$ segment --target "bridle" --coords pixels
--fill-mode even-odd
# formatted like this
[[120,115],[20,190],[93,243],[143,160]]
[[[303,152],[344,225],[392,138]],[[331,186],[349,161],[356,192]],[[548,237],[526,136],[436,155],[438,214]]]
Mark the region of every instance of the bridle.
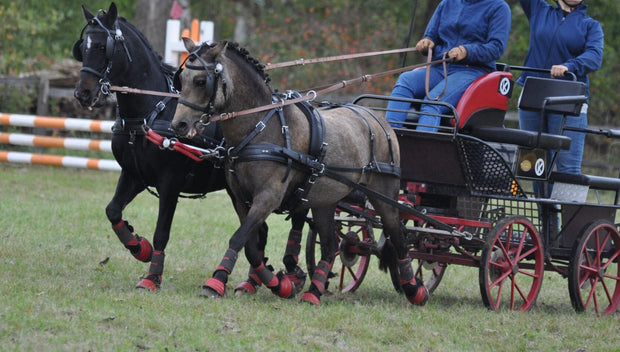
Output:
[[[173,84],[175,89],[179,91],[182,89],[180,75],[184,68],[191,70],[206,71],[206,76],[205,85],[206,93],[209,97],[209,101],[205,106],[201,106],[180,98],[178,99],[178,103],[186,106],[202,113],[199,122],[208,121],[211,116],[213,116],[215,110],[214,103],[216,96],[218,83],[221,79],[224,91],[224,97],[226,94],[226,81],[222,76],[223,66],[219,61],[212,64],[208,64],[200,57],[199,52],[206,45],[210,45],[205,43],[200,46],[196,49],[189,53],[178,69],[173,78]],[[195,58],[199,60],[200,65],[193,65],[186,63],[189,58]]]
[[104,26],[98,16],[102,13],[105,14],[105,11],[100,10],[97,15],[87,22],[81,31],[80,38],[73,44],[73,55],[76,60],[81,62],[83,61],[82,48],[84,44],[84,33],[87,27],[92,26],[96,26],[93,28],[89,28],[85,34],[102,32],[107,35],[105,50],[106,58],[105,68],[99,71],[93,68],[87,66],[83,66],[80,71],[87,72],[99,78],[100,91],[105,95],[110,94],[110,83],[108,77],[112,68],[114,54],[117,42],[120,42],[123,47],[128,59],[129,63],[133,61],[125,42],[125,40],[117,20],[114,23],[115,30],[111,30]]

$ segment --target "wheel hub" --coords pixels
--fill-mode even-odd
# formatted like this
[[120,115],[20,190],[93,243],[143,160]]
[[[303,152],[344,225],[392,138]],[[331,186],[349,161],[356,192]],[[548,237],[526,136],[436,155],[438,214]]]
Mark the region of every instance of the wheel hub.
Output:
[[349,232],[344,235],[340,243],[339,250],[339,256],[343,265],[349,268],[354,266],[359,260],[359,256],[355,253],[348,249],[356,246],[360,242],[358,236],[353,232]]

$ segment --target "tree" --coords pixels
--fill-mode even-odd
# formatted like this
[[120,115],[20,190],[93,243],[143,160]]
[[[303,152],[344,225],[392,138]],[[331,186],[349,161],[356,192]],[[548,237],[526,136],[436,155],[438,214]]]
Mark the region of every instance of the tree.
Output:
[[138,0],[136,4],[135,13],[134,24],[147,38],[155,50],[163,56],[165,48],[166,30],[166,23],[170,16],[170,12],[174,0]]

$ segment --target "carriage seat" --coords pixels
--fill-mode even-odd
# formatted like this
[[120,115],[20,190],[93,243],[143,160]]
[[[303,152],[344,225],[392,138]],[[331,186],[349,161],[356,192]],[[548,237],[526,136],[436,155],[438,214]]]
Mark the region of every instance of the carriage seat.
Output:
[[[571,139],[566,136],[515,129],[505,128],[503,124],[503,115],[499,119],[496,110],[506,110],[508,95],[501,94],[513,88],[507,89],[507,80],[513,76],[506,72],[495,72],[484,76],[472,84],[463,96],[457,107],[460,116],[459,123],[461,131],[483,140],[491,142],[506,143],[532,148],[538,147],[551,150],[570,149]],[[566,114],[578,115],[585,100],[585,86],[582,82],[540,78],[536,77],[528,77],[519,100],[519,108],[534,111],[543,111]],[[485,93],[491,97],[483,100]],[[480,93],[477,89],[483,89]],[[459,111],[460,106],[464,107]]]
[[458,115],[458,128],[461,130],[466,130],[478,125],[493,126],[499,127],[503,126],[505,114],[507,109],[508,101],[512,94],[513,86],[512,73],[505,71],[495,71],[484,75],[475,80],[466,90],[461,97],[456,107],[456,111]]
[[539,134],[536,132],[503,127],[487,126],[476,126],[471,129],[469,134],[484,141],[511,144],[531,148],[541,148],[551,150],[569,150],[571,143],[571,139],[567,136],[543,133]]

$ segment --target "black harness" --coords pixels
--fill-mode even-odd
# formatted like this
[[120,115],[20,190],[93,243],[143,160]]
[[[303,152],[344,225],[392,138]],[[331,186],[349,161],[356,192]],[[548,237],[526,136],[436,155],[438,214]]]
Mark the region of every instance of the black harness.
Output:
[[[171,121],[164,120],[158,118],[174,97],[166,97],[156,103],[152,110],[142,117],[134,118],[122,117],[118,105],[116,109],[116,119],[111,131],[116,135],[128,135],[130,149],[136,170],[147,191],[158,198],[160,196],[148,186],[140,170],[135,144],[137,136],[145,136],[147,127],[162,135],[168,137],[174,137],[175,135],[171,128]],[[117,43],[122,45],[130,65],[133,61],[119,25],[115,20],[113,30],[107,29],[99,18],[99,14],[87,22],[81,31],[80,37],[73,45],[73,55],[76,60],[83,62],[84,32],[90,26],[86,33],[92,33],[101,32],[107,35],[105,50],[105,68],[98,70],[84,65],[81,70],[89,73],[99,78],[100,92],[105,95],[110,95],[110,82],[108,76],[111,72],[113,60]],[[211,128],[205,129],[202,134],[188,142],[202,148],[214,148],[222,146],[222,139],[216,137],[221,135],[218,123]],[[165,74],[168,93],[178,93],[174,83],[175,76],[171,77]],[[204,194],[192,196],[180,196],[187,198],[202,198]],[[214,182],[215,174],[214,171],[211,182]],[[192,171],[188,177],[194,176]],[[105,14],[105,10],[100,12]]]
[[[303,112],[307,119],[311,130],[310,137],[310,145],[307,153],[302,152],[291,149],[289,131],[284,112],[281,106],[268,110],[265,116],[255,127],[238,145],[229,148],[225,157],[229,162],[229,169],[238,185],[239,183],[234,169],[239,162],[256,161],[275,161],[287,165],[287,170],[282,182],[287,179],[292,168],[308,173],[308,177],[284,200],[276,212],[291,212],[307,202],[307,196],[312,186],[318,178],[325,175],[331,178],[354,188],[366,191],[372,191],[346,178],[340,173],[354,173],[377,172],[400,177],[401,172],[400,167],[396,165],[394,148],[387,130],[383,129],[383,133],[387,136],[390,147],[391,163],[377,162],[374,153],[374,142],[375,134],[370,123],[365,115],[361,113],[360,109],[364,109],[374,119],[379,120],[370,110],[350,104],[340,105],[329,105],[333,107],[344,107],[354,111],[363,118],[369,128],[371,148],[370,163],[360,168],[329,166],[324,165],[324,158],[326,154],[325,130],[323,118],[317,109],[305,101],[294,104]],[[203,46],[189,53],[187,58],[196,57],[202,66],[185,65],[185,68],[203,70],[207,72],[207,78],[205,82],[206,95],[210,97],[207,106],[202,106],[180,99],[178,102],[204,114],[197,123],[209,124],[205,122],[215,113],[213,104],[217,90],[218,81],[224,68],[219,62],[209,65],[200,58],[199,53]],[[284,146],[270,143],[251,143],[251,141],[263,131],[274,115],[278,115],[284,140]],[[287,91],[287,94],[275,93],[271,96],[273,103],[279,103],[302,96],[298,92]],[[180,73],[180,68],[173,79],[175,87],[181,88]],[[224,90],[226,81],[222,80]],[[246,204],[250,202],[249,198],[245,200]]]
[[[311,129],[309,151],[305,153],[291,149],[288,129],[281,108],[269,110],[265,117],[257,125],[253,131],[238,145],[228,150],[228,158],[230,165],[230,172],[234,173],[236,163],[251,161],[273,161],[286,164],[288,168],[284,181],[288,175],[291,168],[309,173],[307,178],[297,186],[296,190],[287,197],[276,212],[291,212],[308,202],[307,196],[317,179],[322,176],[326,176],[366,193],[368,189],[352,181],[341,173],[362,173],[373,172],[387,174],[400,178],[401,168],[395,164],[395,152],[388,131],[383,128],[383,133],[387,136],[390,146],[391,163],[379,162],[375,159],[374,148],[375,134],[369,121],[360,109],[364,110],[375,119],[378,119],[369,109],[350,104],[336,104],[330,105],[331,109],[341,107],[351,109],[364,119],[370,131],[370,163],[360,168],[328,166],[323,163],[327,148],[323,118],[318,110],[306,102],[294,104],[305,114]],[[268,143],[249,143],[264,129],[266,124],[276,112],[280,117],[283,136],[286,142],[284,146]],[[296,98],[300,96],[298,92],[287,92],[286,99]]]

